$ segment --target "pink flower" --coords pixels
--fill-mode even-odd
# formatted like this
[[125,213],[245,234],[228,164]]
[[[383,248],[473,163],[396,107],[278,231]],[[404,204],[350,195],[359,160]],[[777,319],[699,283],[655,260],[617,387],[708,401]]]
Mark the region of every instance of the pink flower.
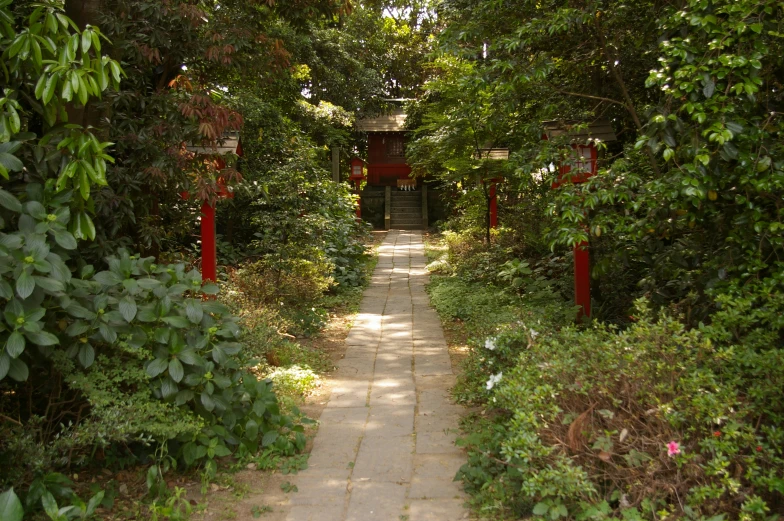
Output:
[[672,441],[667,444],[668,454],[668,456],[672,457],[681,453],[680,447],[678,442],[674,441]]

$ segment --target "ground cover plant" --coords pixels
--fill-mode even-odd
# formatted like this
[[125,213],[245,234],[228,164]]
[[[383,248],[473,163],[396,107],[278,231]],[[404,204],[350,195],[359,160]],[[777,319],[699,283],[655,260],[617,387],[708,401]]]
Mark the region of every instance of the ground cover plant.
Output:
[[776,397],[784,376],[780,369],[781,351],[768,346],[773,334],[758,330],[751,336],[764,335],[762,343],[734,342],[726,329],[742,310],[728,307],[708,326],[688,328],[680,318],[654,313],[645,301],[638,302],[628,328],[596,323],[589,326],[573,325],[574,308],[565,300],[552,297],[546,312],[540,297],[527,302],[525,284],[500,288],[454,275],[435,275],[430,287],[431,301],[445,320],[456,320],[474,345],[454,393],[459,400],[484,407],[482,414],[468,418],[460,444],[468,449],[469,461],[457,475],[472,494],[472,505],[484,517],[515,519],[531,515],[551,518],[602,519],[652,519],[683,516],[696,519],[724,518],[761,519],[777,515],[781,504],[782,455],[780,449],[780,404]]

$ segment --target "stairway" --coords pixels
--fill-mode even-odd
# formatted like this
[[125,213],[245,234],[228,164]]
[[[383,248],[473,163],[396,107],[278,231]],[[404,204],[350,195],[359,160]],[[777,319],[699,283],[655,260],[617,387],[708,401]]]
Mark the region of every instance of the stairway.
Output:
[[390,226],[392,229],[407,230],[421,230],[423,225],[422,204],[422,193],[420,190],[406,191],[397,190],[393,188],[391,194],[390,219]]

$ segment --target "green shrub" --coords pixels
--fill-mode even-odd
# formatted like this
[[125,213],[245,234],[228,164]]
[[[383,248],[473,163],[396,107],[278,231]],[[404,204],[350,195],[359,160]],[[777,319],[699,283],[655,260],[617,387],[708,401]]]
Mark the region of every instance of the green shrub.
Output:
[[481,421],[462,442],[470,448],[469,463],[459,472],[478,504],[500,515],[587,519],[659,519],[667,517],[761,519],[780,510],[784,491],[780,400],[776,396],[784,382],[781,350],[767,348],[764,353],[747,345],[722,343],[714,331],[687,330],[681,322],[665,315],[655,320],[640,306],[636,322],[626,332],[598,324],[587,330],[569,326],[559,331],[517,324],[506,328],[480,348],[487,379],[483,390],[494,421]]
[[253,302],[269,306],[278,305],[301,308],[312,307],[334,283],[331,274],[333,267],[322,255],[313,254],[314,261],[300,258],[282,258],[271,255],[259,261],[247,264],[233,274],[233,284]]
[[[18,222],[19,230],[0,234],[0,244],[4,251],[1,290],[7,302],[1,332],[5,347],[0,358],[3,415],[19,420],[0,444],[5,484],[28,482],[46,467],[78,463],[96,448],[122,441],[173,442],[174,454],[189,465],[205,461],[214,468],[213,457],[254,451],[274,443],[287,452],[290,445],[305,446],[300,427],[280,413],[270,380],[261,381],[241,368],[237,356],[241,351],[239,320],[222,304],[201,295],[218,293],[217,285],[204,284],[196,271],[186,272],[183,265],[156,265],[153,258],[138,258],[123,251],[105,261],[110,269],[96,273],[91,265],[82,266],[76,278],[66,263],[77,243],[65,229],[69,220],[67,191],[54,197],[50,191],[29,184],[24,205],[8,192],[1,193],[8,222]],[[16,436],[29,428],[34,436]]]

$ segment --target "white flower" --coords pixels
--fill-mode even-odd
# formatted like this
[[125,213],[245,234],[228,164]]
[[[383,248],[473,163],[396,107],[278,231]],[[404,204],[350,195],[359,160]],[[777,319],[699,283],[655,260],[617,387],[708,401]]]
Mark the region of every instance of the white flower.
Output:
[[496,340],[498,339],[494,338],[491,337],[486,339],[484,347],[487,349],[492,351],[496,349]]
[[539,334],[538,332],[533,329],[530,329],[529,332],[530,335],[532,340],[534,340]]
[[500,372],[496,375],[491,375],[489,379],[486,384],[486,386],[487,390],[491,390],[494,386],[500,382],[502,378],[502,372]]

